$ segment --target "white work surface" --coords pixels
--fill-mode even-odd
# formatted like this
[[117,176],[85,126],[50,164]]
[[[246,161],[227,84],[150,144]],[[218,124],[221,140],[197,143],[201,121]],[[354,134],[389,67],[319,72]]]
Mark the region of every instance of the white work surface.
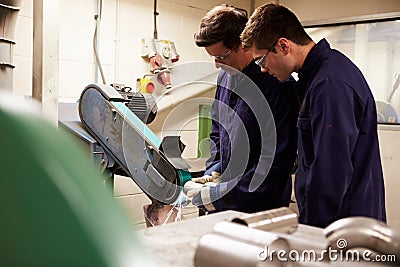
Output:
[[[194,266],[194,258],[197,246],[200,239],[204,234],[212,233],[214,225],[219,222],[224,221],[230,222],[233,218],[237,218],[246,213],[233,211],[226,211],[191,219],[176,223],[172,223],[161,226],[159,226],[136,231],[143,244],[150,252],[158,266],[167,267],[190,267]],[[316,251],[321,251],[327,247],[327,242],[323,234],[321,229],[300,224],[295,232],[289,235],[287,234],[275,233],[281,237],[286,238],[289,243],[291,248],[300,251],[307,249],[312,249]],[[315,262],[295,263],[291,262],[289,266],[348,266],[350,265],[359,267],[366,266],[389,266],[381,264],[361,262]]]

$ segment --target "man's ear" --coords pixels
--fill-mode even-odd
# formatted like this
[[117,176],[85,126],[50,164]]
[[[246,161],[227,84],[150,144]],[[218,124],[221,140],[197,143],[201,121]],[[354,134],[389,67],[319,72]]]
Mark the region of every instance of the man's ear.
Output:
[[285,38],[280,38],[278,41],[278,45],[281,51],[283,51],[285,54],[289,52],[290,46],[289,41]]

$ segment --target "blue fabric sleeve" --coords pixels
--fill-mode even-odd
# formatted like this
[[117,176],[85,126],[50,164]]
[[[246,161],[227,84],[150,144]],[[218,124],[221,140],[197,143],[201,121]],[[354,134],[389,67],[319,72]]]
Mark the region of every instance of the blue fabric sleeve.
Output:
[[205,175],[209,175],[211,176],[213,171],[220,173],[221,173],[221,163],[219,162],[217,162],[213,165],[208,167],[204,174]]
[[308,177],[306,177],[304,205],[306,212],[302,217],[303,223],[322,226],[334,221],[338,210],[344,195],[349,187],[353,173],[353,167],[351,155],[357,140],[358,132],[355,116],[355,107],[354,98],[351,90],[343,83],[337,80],[331,79],[325,79],[316,86],[310,101],[310,124],[313,134],[312,136],[313,150],[306,153],[305,164],[309,165],[310,169]]

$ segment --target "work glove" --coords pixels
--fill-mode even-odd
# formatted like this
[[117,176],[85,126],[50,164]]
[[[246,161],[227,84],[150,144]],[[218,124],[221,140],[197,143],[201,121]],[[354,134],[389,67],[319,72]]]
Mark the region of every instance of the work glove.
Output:
[[209,186],[216,186],[217,184],[218,179],[220,178],[220,174],[217,172],[213,171],[212,170],[211,175],[205,175],[201,177],[196,178],[192,178],[191,181],[186,182],[184,186],[184,192],[188,198],[192,198],[194,197],[200,192],[201,188]]
[[219,172],[213,171],[212,170],[211,175],[205,175],[201,177],[196,178],[192,178],[191,180],[196,183],[198,183],[205,184],[210,182],[214,183],[218,183],[219,182],[220,174]]
[[200,208],[202,208],[208,211],[218,210],[222,209],[224,204],[221,198],[226,194],[227,190],[227,183],[221,183],[207,182],[203,184],[202,183],[198,183],[191,181],[187,181],[184,186],[184,192],[187,197],[191,199],[192,204]]
[[227,192],[227,185],[223,183],[220,184],[220,178],[221,164],[217,163],[206,171],[204,176],[197,178],[193,178],[184,185],[184,192],[189,199],[191,199],[192,204],[200,208],[202,208],[208,211],[212,211],[223,207],[223,202],[220,198]]

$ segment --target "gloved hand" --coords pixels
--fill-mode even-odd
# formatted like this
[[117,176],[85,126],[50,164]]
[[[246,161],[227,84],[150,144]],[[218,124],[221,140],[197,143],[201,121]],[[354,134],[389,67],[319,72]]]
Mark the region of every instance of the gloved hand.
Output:
[[223,205],[222,197],[227,191],[227,183],[218,183],[220,184],[209,182],[204,184],[198,183],[191,181],[187,181],[184,186],[184,192],[187,196],[187,197],[192,199],[192,204],[200,208],[203,208],[209,211],[212,211],[218,209],[222,209]]
[[183,192],[188,198],[192,198],[199,193],[202,187],[206,186],[205,184],[197,183],[193,181],[189,181],[184,184]]
[[218,183],[220,177],[220,173],[216,172],[217,171],[213,171],[212,170],[211,175],[205,175],[201,177],[196,178],[192,178],[192,181],[198,183],[204,184],[209,182],[213,182]]
[[212,165],[207,167],[207,168],[204,174],[207,175],[208,175],[212,176],[212,172],[220,173],[222,172],[221,163],[219,162],[217,162]]
[[213,171],[211,174],[213,175],[205,175],[201,177],[193,178],[189,181],[185,183],[184,188],[184,193],[185,193],[187,197],[192,198],[199,193],[200,189],[205,186],[214,186],[218,183],[220,176],[221,175],[217,172]]

